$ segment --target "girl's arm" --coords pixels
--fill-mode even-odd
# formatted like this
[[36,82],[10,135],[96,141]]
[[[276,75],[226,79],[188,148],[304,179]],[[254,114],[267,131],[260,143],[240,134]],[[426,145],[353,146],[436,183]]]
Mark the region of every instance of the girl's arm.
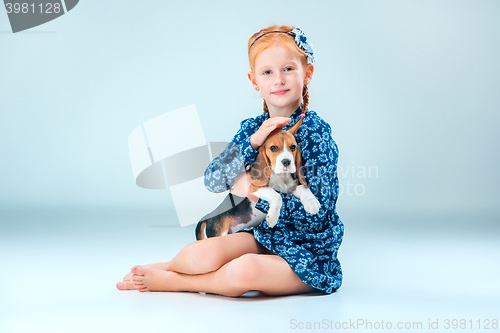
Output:
[[234,182],[238,176],[244,169],[244,160],[239,146],[233,142],[230,142],[223,152],[213,159],[206,169],[204,175],[204,182],[206,187],[210,192],[219,193],[229,190],[233,186]]
[[252,118],[242,121],[239,130],[224,151],[211,161],[204,173],[205,179],[205,185],[210,192],[220,193],[232,188],[237,177],[243,171],[255,160],[258,154],[257,149],[274,129],[283,127],[292,120],[285,117],[274,117],[266,120],[260,125]]
[[210,192],[220,193],[232,188],[237,177],[244,171],[246,166],[251,164],[258,155],[258,151],[254,149],[250,143],[250,136],[256,132],[259,127],[252,118],[241,121],[240,128],[226,148],[223,152],[213,159],[206,169],[204,175],[205,186]]

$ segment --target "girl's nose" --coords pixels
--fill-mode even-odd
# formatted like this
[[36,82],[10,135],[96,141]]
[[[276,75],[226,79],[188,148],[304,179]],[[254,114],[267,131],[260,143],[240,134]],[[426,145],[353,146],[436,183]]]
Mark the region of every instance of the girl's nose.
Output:
[[282,74],[280,73],[279,72],[276,76],[275,81],[275,85],[283,85],[284,83],[284,78]]

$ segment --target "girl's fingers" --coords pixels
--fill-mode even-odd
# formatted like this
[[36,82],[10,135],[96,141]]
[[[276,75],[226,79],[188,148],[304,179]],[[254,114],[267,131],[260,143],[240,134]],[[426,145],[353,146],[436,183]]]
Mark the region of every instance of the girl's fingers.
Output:
[[271,128],[272,128],[270,132],[269,133],[277,128],[281,128],[287,125],[291,120],[290,118],[285,118],[285,119],[278,121],[273,124]]
[[274,126],[275,128],[280,127],[280,128],[283,127],[288,124],[291,120],[290,118],[280,117],[282,119],[276,119],[274,122]]
[[269,134],[277,128],[281,128],[285,126],[290,122],[291,122],[291,118],[285,117],[274,117],[266,120],[257,131],[257,132],[253,134],[253,140],[252,147],[255,143],[255,148],[263,144],[263,142],[268,138]]
[[291,120],[290,118],[281,117],[277,117],[275,118],[271,118],[267,120],[266,121],[266,122],[269,121],[269,123],[265,125],[275,129],[278,127],[283,127],[288,124]]
[[277,124],[273,124],[272,126],[266,128],[263,134],[263,139],[265,140],[269,134],[277,128]]

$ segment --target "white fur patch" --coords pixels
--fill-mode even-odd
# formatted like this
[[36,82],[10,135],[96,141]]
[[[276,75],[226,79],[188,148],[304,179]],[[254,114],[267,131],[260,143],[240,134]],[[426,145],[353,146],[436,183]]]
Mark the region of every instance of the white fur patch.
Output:
[[295,191],[296,185],[297,187],[298,182],[292,178],[291,173],[285,173],[277,174],[273,172],[271,172],[271,174],[269,186],[272,188],[284,193],[291,194]]
[[303,203],[305,211],[312,214],[317,214],[320,208],[320,204],[316,197],[314,195],[310,190],[302,185],[297,186],[297,187],[293,193],[293,195],[300,199],[300,201]]
[[277,223],[280,214],[280,210],[282,205],[282,200],[281,195],[270,187],[262,187],[252,194],[258,197],[269,202],[269,208],[266,220],[269,226],[272,227]]
[[[293,154],[290,152],[287,146],[286,138],[284,138],[283,149],[283,150],[277,157],[275,163],[275,168],[274,172],[278,174],[287,172],[292,173],[296,172],[295,162]],[[286,159],[290,159],[290,165],[286,168],[282,163],[282,161]]]

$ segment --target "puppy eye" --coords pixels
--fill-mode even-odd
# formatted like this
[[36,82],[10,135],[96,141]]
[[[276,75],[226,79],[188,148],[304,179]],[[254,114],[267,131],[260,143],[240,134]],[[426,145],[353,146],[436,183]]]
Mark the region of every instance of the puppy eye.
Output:
[[278,151],[278,147],[276,145],[272,145],[270,148],[271,151],[274,152]]
[[290,149],[292,152],[295,151],[296,147],[296,145],[292,145],[291,144]]

